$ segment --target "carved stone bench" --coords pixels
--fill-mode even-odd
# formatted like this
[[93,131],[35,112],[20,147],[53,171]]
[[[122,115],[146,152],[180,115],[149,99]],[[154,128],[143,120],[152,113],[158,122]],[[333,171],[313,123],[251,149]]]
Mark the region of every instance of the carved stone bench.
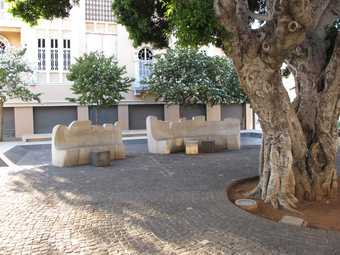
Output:
[[148,149],[150,153],[167,154],[178,152],[182,152],[186,150],[186,140],[199,140],[199,147],[203,141],[214,141],[214,145],[210,142],[207,145],[210,151],[218,151],[226,149],[235,150],[240,150],[240,121],[237,119],[226,119],[222,121],[206,121],[202,118],[190,120],[184,120],[171,122],[158,120],[156,117],[150,116],[147,119],[147,127]]
[[114,125],[110,124],[104,124],[103,126],[91,125],[91,121],[76,121],[71,123],[68,127],[61,125],[54,127],[52,134],[52,165],[60,167],[65,167],[82,165],[91,164],[92,151],[93,153],[98,155],[93,156],[98,163],[102,157],[106,158],[108,153],[102,153],[103,155],[99,152],[109,152],[109,159],[112,160],[121,159],[125,158],[125,151],[121,133],[118,123]]

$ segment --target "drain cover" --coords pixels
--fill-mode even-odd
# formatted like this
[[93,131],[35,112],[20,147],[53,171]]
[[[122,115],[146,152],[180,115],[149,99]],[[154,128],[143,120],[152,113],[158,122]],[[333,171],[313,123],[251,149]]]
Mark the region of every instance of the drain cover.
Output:
[[249,211],[253,211],[257,209],[257,202],[255,200],[249,199],[239,199],[235,201],[235,204],[240,207],[244,209]]

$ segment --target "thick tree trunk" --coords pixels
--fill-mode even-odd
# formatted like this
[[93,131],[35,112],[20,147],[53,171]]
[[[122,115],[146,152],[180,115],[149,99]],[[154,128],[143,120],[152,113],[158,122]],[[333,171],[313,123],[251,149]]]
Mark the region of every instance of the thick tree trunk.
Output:
[[6,98],[1,96],[0,99],[0,141],[1,143],[4,139],[4,106]]
[[3,113],[4,115],[3,111],[4,113],[3,108],[3,103],[4,102],[0,101],[0,142],[4,141],[3,140],[3,135],[4,131],[3,133],[4,125],[4,118]]
[[318,200],[334,197],[337,191],[336,159],[337,147],[337,123],[338,115],[337,102],[339,98],[339,85],[334,74],[332,74],[337,72],[339,48],[335,48],[333,57],[328,67],[327,64],[327,47],[323,41],[319,39],[317,35],[309,35],[305,42],[301,47],[305,47],[307,54],[301,54],[297,57],[298,61],[292,61],[295,71],[296,86],[297,98],[294,103],[295,111],[301,124],[305,136],[307,149],[306,160],[306,168],[310,181],[312,190],[311,197],[305,197],[303,193],[298,194],[299,198]]
[[301,190],[298,196],[301,199],[321,200],[324,198],[333,198],[337,190],[336,158],[337,146],[337,122],[338,118],[337,105],[338,96],[339,92],[336,90],[325,98],[328,100],[324,100],[324,96],[328,94],[327,86],[334,86],[337,84],[328,84],[325,72],[326,62],[326,49],[317,44],[318,40],[314,40],[314,43],[310,43],[308,57],[302,58],[303,61],[296,65],[297,98],[295,102],[295,110],[305,135],[307,149],[306,160],[306,168],[311,186],[311,192],[310,196],[305,197]]
[[276,208],[281,205],[287,208],[295,207],[296,199],[294,195],[295,183],[295,178],[293,168],[293,157],[291,147],[291,141],[288,133],[284,132],[276,132],[276,134],[270,131],[270,134],[264,134],[263,143],[261,153],[260,180],[258,187],[258,191],[261,199],[268,203],[270,202]]
[[[309,183],[306,179],[305,168],[305,160],[306,150],[303,132],[293,108],[289,101],[288,94],[282,84],[279,68],[271,68],[259,58],[251,58],[249,63],[244,62],[242,68],[238,69],[239,74],[243,88],[249,97],[253,108],[259,117],[263,131],[263,143],[261,151],[260,182],[255,193],[266,202],[270,203],[275,207],[283,206],[287,208],[294,208],[297,201],[295,195],[296,179],[305,186],[304,190],[310,191],[310,187]],[[299,161],[295,163],[294,154]]]
[[[337,191],[336,157],[337,149],[337,115],[334,111],[320,111],[321,97],[312,93],[304,93],[304,97],[298,105],[289,103],[289,96],[282,83],[279,68],[271,68],[259,58],[254,58],[248,63],[244,61],[242,68],[238,69],[243,87],[250,98],[251,103],[260,120],[263,131],[263,142],[261,150],[260,181],[253,194],[276,207],[280,206],[292,210],[296,207],[298,200],[316,200],[333,198]],[[311,80],[314,88],[316,80]]]
[[280,205],[288,209],[294,208],[297,201],[296,198],[300,200],[314,200],[331,199],[336,195],[337,191],[336,155],[337,149],[337,136],[323,135],[308,148],[304,163],[299,157],[294,157],[294,153],[288,136],[282,134],[281,136],[264,133],[263,142],[261,152],[260,177],[260,182],[254,194],[266,202],[271,202],[273,206],[277,208]]

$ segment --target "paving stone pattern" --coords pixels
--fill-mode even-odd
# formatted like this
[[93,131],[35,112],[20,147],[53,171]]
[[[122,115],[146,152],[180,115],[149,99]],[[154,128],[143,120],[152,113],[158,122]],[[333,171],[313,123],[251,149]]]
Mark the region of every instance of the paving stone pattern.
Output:
[[[56,168],[49,165],[50,157],[50,146],[15,148],[6,155],[17,159],[17,164],[22,166],[24,170],[0,170],[0,254],[123,254],[178,254],[183,255],[200,254],[340,254],[340,235],[336,233],[279,224],[251,215],[233,206],[225,197],[225,186],[234,179],[255,175],[257,171],[259,148],[246,146],[240,151],[232,151],[194,156],[175,154],[168,156],[146,154],[145,143],[127,144],[129,153],[126,160],[116,161],[109,168],[96,168],[89,166],[70,168]],[[22,158],[15,154],[20,151]],[[32,167],[23,167],[26,165],[35,165]]]

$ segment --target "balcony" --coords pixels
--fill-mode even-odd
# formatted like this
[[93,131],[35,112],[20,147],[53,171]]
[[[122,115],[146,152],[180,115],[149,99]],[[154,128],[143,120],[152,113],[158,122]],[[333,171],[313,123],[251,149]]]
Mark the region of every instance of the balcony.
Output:
[[137,96],[138,96],[148,91],[149,90],[149,86],[146,84],[142,84],[138,82],[135,82],[133,88],[134,86],[134,95]]

